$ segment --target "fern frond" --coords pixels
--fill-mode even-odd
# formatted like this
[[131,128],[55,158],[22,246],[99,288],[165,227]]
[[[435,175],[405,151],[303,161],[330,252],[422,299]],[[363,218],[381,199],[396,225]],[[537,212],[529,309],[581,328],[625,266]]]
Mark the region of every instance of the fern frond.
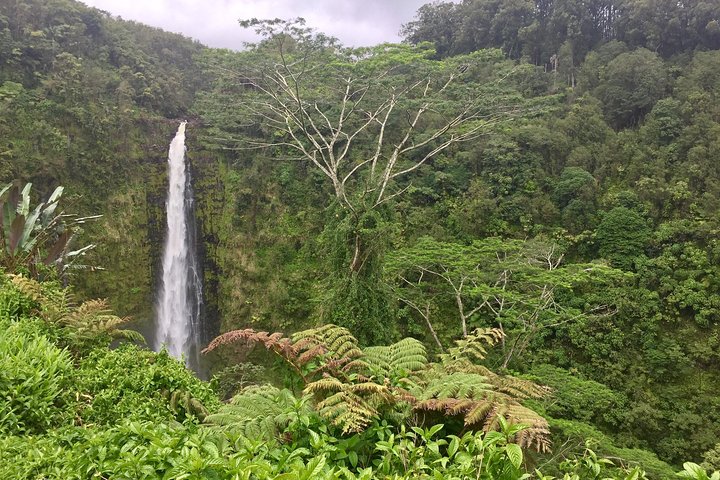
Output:
[[25,277],[21,275],[9,275],[12,284],[22,295],[38,305],[38,315],[48,322],[54,323],[71,309],[72,301],[72,296],[68,289],[46,288],[42,283],[30,278]]
[[484,420],[483,426],[483,430],[487,432],[488,431],[498,430],[501,425],[500,424],[499,418],[505,418],[505,415],[508,409],[507,404],[501,400],[493,402],[491,407],[486,416]]
[[112,332],[112,336],[115,338],[121,338],[133,342],[141,344],[146,343],[145,337],[139,332],[135,330],[127,329],[120,329]]
[[424,400],[419,402],[415,405],[415,409],[421,411],[434,411],[443,413],[450,416],[461,415],[475,404],[474,400],[466,399],[445,398],[439,399],[433,398],[433,399]]
[[110,314],[110,309],[106,300],[100,299],[93,299],[95,300],[90,300],[83,303],[77,307],[71,312],[69,312],[65,319],[67,323],[71,323],[75,321],[79,322],[83,322],[86,318],[96,316]]
[[343,364],[339,366],[339,370],[344,373],[348,373],[354,371],[368,371],[368,366],[365,360],[361,358],[359,359],[351,359]]
[[132,330],[119,328],[131,322],[131,318],[113,315],[106,300],[97,299],[88,301],[56,319],[56,323],[73,329],[72,337],[79,340],[90,339],[103,335],[107,335],[111,338],[121,338],[142,343],[146,342],[144,338],[139,332]]
[[[311,346],[303,352],[298,356],[298,362],[300,365],[304,365],[308,363],[318,357],[327,353],[327,347],[322,344],[317,344]],[[296,346],[297,349],[297,343]]]
[[316,406],[318,413],[335,425],[341,428],[345,433],[362,431],[378,415],[377,406],[396,403],[394,392],[386,385],[376,383],[367,379],[355,378],[356,382],[345,382],[333,377],[328,376],[308,384],[305,390],[306,394],[327,395]]
[[475,399],[484,398],[493,387],[491,384],[487,383],[487,377],[473,373],[466,373],[458,372],[436,377],[431,380],[424,389],[423,398],[438,398]]
[[213,339],[201,353],[208,353],[224,345],[228,345],[243,342],[247,345],[252,346],[257,343],[262,343],[266,349],[275,351],[281,354],[287,358],[291,358],[296,355],[297,350],[292,344],[290,339],[283,337],[282,333],[277,332],[272,334],[264,331],[257,331],[253,329],[244,329],[227,332]]
[[320,392],[325,391],[334,392],[341,391],[346,384],[344,384],[338,379],[333,377],[327,376],[316,381],[309,383],[305,388],[305,392],[314,394]]
[[531,448],[541,452],[548,452],[550,449],[550,436],[551,434],[548,422],[541,416],[532,410],[519,404],[510,404],[506,412],[506,417],[512,424],[524,425],[528,427],[515,434],[515,439],[516,443],[525,448]]
[[367,365],[374,373],[383,377],[402,377],[425,368],[428,362],[425,346],[419,340],[412,338],[406,338],[388,346],[378,346],[365,348],[364,352]]
[[494,387],[498,391],[519,399],[536,398],[541,398],[546,397],[550,392],[550,388],[539,385],[531,381],[507,375],[501,375],[493,374],[488,376],[488,380]]
[[46,291],[40,282],[18,275],[13,275],[10,282],[24,295],[40,305],[40,314],[46,322],[59,326],[69,332],[68,337],[76,341],[82,341],[106,335],[112,338],[122,338],[144,344],[145,340],[140,333],[133,330],[119,328],[131,322],[130,317],[119,317],[113,314],[107,301],[102,299],[89,300],[78,306],[73,305],[72,296],[67,289],[53,289]]
[[268,385],[247,387],[231,399],[230,403],[222,406],[217,412],[205,417],[205,422],[214,425],[219,428],[235,431],[249,438],[260,438],[267,439],[275,437],[287,427],[300,412],[309,413],[309,409],[304,401],[297,399],[289,390],[281,389]]
[[350,391],[344,390],[332,395],[319,402],[316,407],[320,415],[328,420],[334,425],[340,427],[344,433],[359,432],[363,431],[378,414],[377,410],[370,405],[366,400]]
[[468,408],[465,414],[465,425],[469,426],[484,423],[486,420],[493,412],[496,405],[496,398],[491,394],[485,398],[475,402],[473,405]]
[[500,418],[504,418],[511,424],[523,425],[527,427],[518,434],[516,441],[523,446],[534,448],[539,451],[548,451],[550,443],[549,438],[550,433],[547,421],[537,413],[519,403],[520,399],[544,395],[548,390],[529,381],[507,376],[496,375],[483,367],[482,369],[486,374],[458,372],[447,372],[437,367],[433,370],[428,370],[426,374],[429,378],[424,385],[419,387],[418,395],[421,399],[412,406],[417,411],[434,411],[450,416],[462,416],[466,426],[480,428],[486,431],[495,430],[501,427]]
[[494,345],[504,337],[504,332],[498,328],[478,328],[466,337],[455,342],[456,346],[448,350],[448,353],[440,356],[443,363],[449,363],[453,361],[459,361],[466,360],[472,362],[476,362],[484,360],[487,354],[486,347]]
[[382,385],[371,381],[365,381],[365,382],[349,384],[348,387],[349,390],[355,393],[361,393],[374,394],[387,393],[389,389],[386,385]]
[[45,297],[43,293],[42,284],[35,280],[19,275],[9,275],[11,282],[20,293],[31,300],[36,303],[42,303]]
[[348,329],[331,324],[298,332],[292,336],[293,342],[299,347],[307,349],[317,345],[323,345],[326,349],[328,354],[335,358],[357,358],[362,356],[362,352],[358,346],[358,342]]
[[284,359],[300,376],[306,384],[321,375],[336,376],[343,372],[349,373],[351,369],[347,364],[352,364],[353,368],[358,367],[362,352],[357,345],[357,341],[347,329],[333,325],[327,325],[299,332],[288,338],[279,333],[271,333],[251,329],[237,330],[225,333],[217,337],[204,349],[202,353],[208,353],[222,346],[241,342],[246,346],[252,347],[255,343],[260,343]]

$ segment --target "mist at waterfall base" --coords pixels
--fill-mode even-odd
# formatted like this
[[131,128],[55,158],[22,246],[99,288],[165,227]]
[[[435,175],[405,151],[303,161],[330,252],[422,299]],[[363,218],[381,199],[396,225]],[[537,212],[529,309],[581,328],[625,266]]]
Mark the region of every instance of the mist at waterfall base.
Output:
[[204,376],[201,352],[205,341],[202,320],[202,284],[196,251],[196,232],[194,219],[193,196],[190,173],[186,161],[185,129],[187,123],[183,121],[170,145],[168,159],[168,191],[166,203],[167,215],[167,228],[162,261],[162,274],[158,291],[156,326],[154,347],[157,352],[164,347],[173,357],[184,360],[186,365],[200,376]]

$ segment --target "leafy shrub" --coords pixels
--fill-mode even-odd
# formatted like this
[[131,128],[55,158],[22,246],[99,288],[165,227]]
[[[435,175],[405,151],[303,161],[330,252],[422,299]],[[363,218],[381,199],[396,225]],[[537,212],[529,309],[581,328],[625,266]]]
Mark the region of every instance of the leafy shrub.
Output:
[[68,383],[72,370],[72,365],[69,354],[53,345],[46,337],[28,332],[27,326],[20,323],[12,323],[0,329],[0,433],[18,434],[23,433],[39,433],[62,421],[68,414],[69,396]]
[[[190,479],[219,479],[224,478],[304,480],[319,479],[410,479],[419,478],[516,480],[522,476],[523,453],[519,446],[508,442],[518,426],[504,432],[468,433],[463,436],[437,437],[443,425],[425,429],[400,430],[374,442],[371,466],[360,466],[351,451],[339,452],[337,442],[327,442],[318,436],[310,448],[268,441],[251,441],[243,437],[232,437],[219,432],[202,428],[147,422],[123,422],[110,428],[74,428],[56,431],[48,437],[8,437],[0,439],[0,455],[5,461],[0,466],[0,478],[22,478],[70,479],[75,478]],[[328,455],[339,457],[344,453],[348,463],[328,461]]]
[[672,467],[659,459],[654,453],[636,448],[628,448],[618,447],[611,438],[589,425],[584,423],[575,421],[550,419],[550,424],[554,439],[559,443],[562,442],[567,446],[575,445],[580,446],[586,445],[589,440],[595,445],[595,451],[602,456],[608,456],[620,459],[626,465],[636,466],[640,465],[647,473],[650,478],[666,479],[674,477],[674,471]]
[[552,393],[542,404],[546,413],[553,418],[562,418],[590,422],[606,426],[618,426],[621,421],[621,411],[624,404],[623,396],[615,392],[603,384],[590,380],[585,380],[563,369],[546,364],[533,366],[530,372],[530,379],[552,388]]
[[702,466],[707,469],[720,470],[720,442],[715,447],[707,451],[703,455],[704,462],[703,460]]
[[[210,475],[208,466],[219,463],[210,454],[219,452],[216,446],[206,447],[204,436],[195,436],[192,431],[180,425],[172,426],[162,423],[140,422],[123,422],[119,425],[108,428],[74,428],[54,431],[48,437],[10,437],[0,440],[0,457],[7,460],[0,467],[1,478],[49,478],[53,479],[108,478],[146,479],[181,478],[182,474],[196,474],[192,478],[219,478]],[[182,449],[185,444],[194,445]]]
[[650,239],[651,230],[647,222],[638,212],[622,207],[616,207],[605,214],[596,231],[596,237],[599,248],[599,252],[602,257],[609,259],[614,266],[629,271],[633,266],[635,259],[642,255]]
[[169,356],[166,351],[156,353],[130,345],[124,345],[115,350],[97,349],[82,361],[78,375],[78,390],[82,392],[84,400],[79,413],[85,422],[112,424],[124,419],[196,421],[207,415],[207,409],[215,409],[220,402],[209,386],[201,381],[180,362]]

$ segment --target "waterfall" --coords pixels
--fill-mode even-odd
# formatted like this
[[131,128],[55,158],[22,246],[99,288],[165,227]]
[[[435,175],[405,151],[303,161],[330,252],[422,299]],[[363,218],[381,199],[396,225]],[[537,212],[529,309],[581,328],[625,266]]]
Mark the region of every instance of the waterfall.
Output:
[[195,249],[195,237],[193,199],[189,173],[185,161],[185,134],[186,122],[183,121],[170,145],[168,158],[169,176],[168,194],[166,202],[167,218],[167,230],[162,263],[162,276],[157,307],[157,327],[155,339],[155,347],[157,351],[164,345],[172,356],[179,358],[184,357],[187,366],[198,372],[200,355],[203,340],[200,322],[202,302],[202,290]]

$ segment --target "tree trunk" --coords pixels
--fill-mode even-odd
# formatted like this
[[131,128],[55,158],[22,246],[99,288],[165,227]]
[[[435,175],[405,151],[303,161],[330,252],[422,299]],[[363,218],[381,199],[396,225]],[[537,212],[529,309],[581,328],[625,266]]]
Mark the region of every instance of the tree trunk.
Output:
[[354,253],[352,261],[350,265],[350,272],[357,272],[360,270],[362,263],[360,260],[361,253],[361,243],[360,236],[357,232],[355,235],[355,240]]

